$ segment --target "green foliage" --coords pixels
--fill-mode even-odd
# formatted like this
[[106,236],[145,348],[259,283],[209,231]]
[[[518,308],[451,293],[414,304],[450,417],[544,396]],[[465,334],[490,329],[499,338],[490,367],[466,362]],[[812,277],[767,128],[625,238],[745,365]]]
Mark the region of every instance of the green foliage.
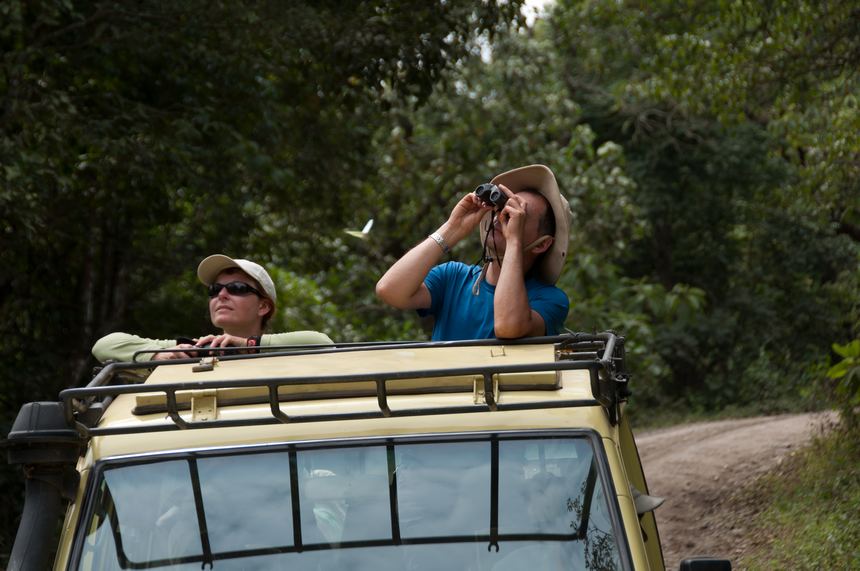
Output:
[[754,520],[749,536],[767,539],[737,564],[740,568],[755,570],[786,569],[856,569],[860,563],[860,524],[856,515],[856,506],[860,504],[860,440],[855,433],[835,428],[830,434],[817,438],[811,446],[790,460],[777,476],[770,477],[758,484],[755,491],[757,502],[766,507]]
[[[425,99],[446,69],[476,50],[477,37],[489,38],[519,18],[520,1],[464,1],[370,0],[361,2],[301,1],[274,3],[205,1],[116,3],[103,0],[14,0],[0,3],[0,242],[0,363],[0,429],[5,434],[21,402],[55,398],[59,390],[87,379],[93,363],[88,350],[99,336],[113,330],[127,330],[159,338],[208,332],[205,299],[192,269],[203,256],[218,251],[255,258],[278,269],[285,300],[277,325],[304,328],[319,325],[339,338],[412,332],[391,315],[373,321],[379,329],[361,327],[373,292],[366,271],[350,280],[336,280],[343,256],[355,267],[379,272],[379,265],[362,268],[361,257],[339,248],[327,250],[362,198],[377,165],[372,147],[377,125],[386,121],[386,110],[406,98],[416,103]],[[7,508],[0,517],[0,566],[18,512]],[[8,476],[18,487],[5,488],[4,507],[20,494],[20,478]],[[288,301],[292,295],[311,306],[296,313]]]
[[[187,2],[177,5],[149,1],[122,8],[109,2],[44,2],[8,2],[0,6],[0,106],[3,118],[0,134],[0,236],[16,245],[0,250],[0,285],[6,293],[0,304],[4,355],[19,379],[5,396],[10,407],[25,395],[48,397],[65,384],[86,377],[89,347],[100,334],[123,327],[155,336],[168,336],[202,327],[205,307],[196,302],[192,264],[213,250],[252,255],[308,277],[337,266],[343,251],[324,251],[311,237],[343,226],[354,203],[360,202],[375,164],[370,148],[376,122],[384,121],[384,110],[404,98],[419,103],[439,80],[444,69],[475,50],[473,40],[519,19],[519,2],[361,2],[346,6],[329,2],[292,2],[282,6],[216,2]],[[33,345],[52,346],[48,360],[33,367],[24,354]],[[66,380],[52,377],[62,362]]]
[[[581,107],[582,117],[601,140],[611,140],[623,148],[627,175],[636,183],[630,202],[643,219],[639,230],[621,254],[599,259],[618,268],[608,273],[661,286],[666,293],[678,284],[704,292],[703,306],[694,319],[657,324],[648,350],[659,353],[668,375],[660,373],[660,393],[698,408],[715,409],[756,398],[766,407],[786,397],[795,398],[814,380],[810,371],[821,362],[834,331],[848,331],[857,322],[855,278],[843,269],[858,266],[858,239],[849,222],[856,206],[856,137],[834,137],[829,118],[839,116],[850,123],[857,116],[836,97],[825,97],[826,105],[806,107],[804,118],[816,111],[817,122],[783,114],[782,100],[809,102],[829,88],[821,83],[766,82],[767,74],[747,73],[757,65],[764,69],[786,53],[795,53],[791,66],[844,88],[856,83],[856,66],[843,65],[827,70],[815,67],[821,52],[811,46],[832,41],[838,57],[854,57],[855,38],[845,33],[844,21],[828,12],[816,23],[800,22],[814,36],[807,51],[796,51],[798,36],[788,23],[830,10],[821,4],[802,3],[779,7],[744,1],[706,4],[693,2],[683,11],[673,1],[648,4],[572,1],[558,3],[548,29],[565,68],[564,82]],[[766,54],[738,48],[751,37],[767,46]],[[845,191],[822,193],[832,182],[851,180]],[[622,311],[635,317],[634,305],[623,302]],[[612,292],[620,291],[617,280],[604,282]],[[847,3],[836,3],[835,14],[847,9]]]
[[661,118],[684,121],[684,116],[711,116],[725,124],[755,124],[763,126],[779,139],[772,152],[799,169],[796,192],[788,193],[774,203],[799,202],[821,224],[833,223],[838,231],[860,240],[860,207],[857,190],[860,116],[857,112],[858,66],[860,59],[860,28],[856,14],[856,3],[850,0],[774,2],[731,0],[713,2],[661,0],[647,4],[577,0],[559,2],[557,16],[567,24],[556,28],[560,46],[575,58],[582,75],[577,84],[599,84],[596,93],[609,94],[617,107],[636,115],[628,126],[639,133],[648,133]]
[[827,370],[827,376],[837,382],[835,390],[841,410],[843,422],[849,427],[857,428],[858,422],[858,408],[860,408],[860,339],[856,339],[844,345],[833,344],[833,349],[842,359]]
[[[0,241],[0,363],[0,429],[7,430],[21,402],[54,398],[59,389],[86,379],[93,364],[88,351],[97,337],[116,329],[162,338],[209,332],[205,298],[193,270],[201,257],[217,251],[255,259],[271,269],[280,295],[272,330],[320,329],[340,341],[427,338],[416,314],[383,307],[372,293],[376,280],[395,259],[442,223],[460,196],[502,171],[533,162],[551,166],[574,212],[569,260],[558,284],[571,296],[570,330],[614,329],[627,337],[636,406],[706,411],[791,408],[821,380],[832,340],[857,338],[860,292],[858,44],[856,9],[851,2],[658,1],[653,3],[558,0],[547,19],[523,29],[519,0],[505,1],[219,2],[140,2],[128,6],[104,1],[0,2]],[[841,404],[857,403],[854,341],[834,370]],[[453,256],[472,263],[480,253],[477,236],[459,246]],[[20,479],[0,470],[8,499],[20,495]],[[376,224],[363,241],[343,233],[372,218]],[[0,515],[0,542],[12,532],[16,509]]]
[[568,263],[572,265],[564,274],[559,284],[572,298],[571,311],[567,321],[569,327],[577,330],[594,331],[609,329],[622,333],[628,340],[627,351],[630,363],[630,371],[635,381],[633,388],[637,406],[664,406],[677,397],[665,389],[664,382],[671,372],[666,360],[676,357],[662,346],[672,327],[684,328],[700,319],[705,308],[705,295],[703,291],[683,284],[677,284],[668,292],[662,285],[622,276],[618,267],[607,263],[601,263],[593,254],[574,254]]

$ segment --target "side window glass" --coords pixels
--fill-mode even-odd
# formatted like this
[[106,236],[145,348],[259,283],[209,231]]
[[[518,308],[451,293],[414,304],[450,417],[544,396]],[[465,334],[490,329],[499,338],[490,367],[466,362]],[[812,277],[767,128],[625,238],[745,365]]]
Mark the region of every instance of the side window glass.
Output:
[[610,516],[608,502],[603,486],[595,486],[592,493],[590,517],[585,532],[584,553],[586,569],[613,571],[620,568],[619,554]]
[[581,561],[585,570],[610,571],[620,568],[620,560],[606,496],[598,475],[593,450],[586,440],[546,439],[501,442],[499,456],[499,496],[499,533],[504,537],[531,536],[535,542],[522,545],[500,560],[497,567],[499,571],[518,568],[552,569],[569,567],[571,561]]
[[488,483],[490,472],[490,446],[485,442],[402,445],[396,449],[397,462],[396,467],[397,494],[399,507],[401,533],[404,538],[486,534],[487,527],[487,515],[490,509],[490,497]]
[[333,543],[388,539],[391,535],[391,522],[386,447],[371,446],[325,450],[299,451],[298,458],[299,484],[303,539],[305,543]]
[[[247,455],[238,457],[216,457],[200,459],[197,463],[209,542],[214,553],[253,549],[263,549],[292,544],[293,539],[289,460],[286,454],[271,453]],[[249,506],[253,506],[253,517],[249,517]]]
[[583,514],[575,512],[574,505],[582,505],[588,482],[589,469],[593,463],[593,454],[590,446],[581,441],[567,439],[537,441],[517,441],[503,442],[500,447],[499,496],[505,500],[500,502],[499,513],[499,532],[504,535],[530,533],[569,535],[577,532]]
[[83,564],[89,559],[100,562],[94,569],[118,569],[137,562],[168,561],[198,554],[202,550],[187,460],[176,460],[106,470],[101,485],[94,517],[84,543]]

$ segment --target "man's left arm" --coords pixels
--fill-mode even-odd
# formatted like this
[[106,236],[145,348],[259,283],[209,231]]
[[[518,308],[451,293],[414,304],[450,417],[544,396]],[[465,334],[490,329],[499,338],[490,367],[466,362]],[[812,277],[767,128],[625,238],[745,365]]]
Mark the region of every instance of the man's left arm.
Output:
[[[507,277],[504,266],[497,286],[494,299],[494,333],[497,338],[514,338],[538,336],[546,335],[546,324],[542,316],[530,306],[523,275],[520,270],[519,276],[511,272]],[[504,265],[509,265],[507,257]]]
[[546,326],[543,317],[530,307],[524,276],[524,256],[522,240],[523,228],[526,216],[526,205],[517,197],[505,189],[509,194],[509,199],[500,217],[506,241],[505,256],[502,263],[494,297],[494,333],[497,338],[516,338],[528,336],[540,336],[545,334]]
[[499,338],[507,338],[528,337],[558,334],[562,329],[569,310],[569,300],[563,291],[551,286],[542,286],[529,297],[529,291],[522,276],[517,280],[515,275],[511,275],[509,281],[499,280],[494,301],[495,335]]

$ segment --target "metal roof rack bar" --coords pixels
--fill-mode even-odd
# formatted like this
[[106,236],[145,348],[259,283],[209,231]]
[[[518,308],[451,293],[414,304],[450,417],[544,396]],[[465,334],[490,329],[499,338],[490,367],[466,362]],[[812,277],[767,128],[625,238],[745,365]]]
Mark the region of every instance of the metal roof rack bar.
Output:
[[387,397],[385,381],[386,380],[380,379],[375,380],[377,392],[377,399],[380,410],[385,417],[391,417],[392,412],[388,405],[387,401]]
[[[224,357],[251,359],[283,354],[293,355],[306,354],[317,354],[321,352],[345,352],[383,350],[395,348],[402,349],[437,347],[489,346],[506,345],[527,345],[557,343],[561,347],[580,345],[591,347],[615,334],[610,332],[592,334],[580,333],[569,333],[557,335],[514,339],[489,339],[450,341],[393,341],[340,343],[321,345],[271,345],[261,347],[262,351],[255,353],[245,353],[248,349],[244,347],[224,347],[217,350],[224,353]],[[173,362],[197,362],[199,358],[176,360],[169,362],[135,361],[127,368],[135,368],[134,364],[157,366],[169,365]],[[139,355],[176,352],[172,349],[138,351],[134,353],[133,360]],[[206,348],[201,348],[202,352],[213,351]]]
[[[229,379],[210,381],[188,381],[151,385],[137,383],[117,385],[111,384],[122,371],[195,363],[198,359],[186,359],[163,362],[113,363],[103,368],[86,387],[67,389],[60,393],[67,422],[85,438],[98,435],[200,428],[382,417],[539,408],[593,404],[594,400],[565,402],[551,401],[513,405],[501,405],[496,401],[495,374],[574,370],[589,370],[594,398],[607,409],[611,422],[617,423],[619,405],[627,395],[623,340],[610,331],[598,334],[575,334],[502,342],[494,340],[436,343],[379,343],[350,345],[346,348],[326,346],[323,352],[337,352],[385,348],[529,344],[555,342],[559,360],[544,363],[464,367],[334,375],[284,376],[249,379]],[[485,405],[420,409],[392,410],[389,404],[389,381],[416,379],[426,377],[467,376],[482,377]],[[281,410],[282,396],[278,389],[285,386],[367,383],[374,382],[378,410],[365,413],[338,413],[319,415],[289,416]],[[271,416],[252,419],[189,421],[182,418],[176,392],[247,387],[266,387]],[[100,428],[91,427],[77,420],[97,398],[110,399],[123,394],[142,394],[161,393],[165,395],[167,414],[172,423],[142,427]],[[228,356],[221,359],[238,359],[278,356],[281,352]],[[284,353],[291,355],[321,352],[303,350]]]
[[[488,405],[478,405],[437,407],[402,410],[392,410],[389,418],[398,417],[409,417],[491,412]],[[165,432],[184,430],[176,424],[154,424],[137,427],[85,428],[86,437]],[[554,408],[569,408],[598,405],[595,399],[577,400],[543,401],[531,403],[497,404],[497,411],[535,410]],[[374,419],[384,417],[381,411],[365,411],[367,412],[336,413],[294,416],[290,416],[290,424],[330,421]],[[272,417],[258,417],[260,418],[225,420],[216,420],[199,423],[184,423],[191,429],[226,428],[284,424],[279,419]]]
[[273,384],[268,386],[269,392],[269,400],[270,410],[272,413],[273,417],[283,423],[287,423],[291,422],[290,417],[281,411],[279,404],[280,404],[278,392],[278,385]]

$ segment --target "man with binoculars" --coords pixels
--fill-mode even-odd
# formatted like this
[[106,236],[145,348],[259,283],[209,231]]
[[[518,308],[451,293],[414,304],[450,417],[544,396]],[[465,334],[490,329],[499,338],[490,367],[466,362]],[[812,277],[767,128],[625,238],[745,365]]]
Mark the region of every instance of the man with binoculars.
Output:
[[[420,315],[431,315],[435,318],[432,340],[448,340],[492,338],[512,338],[558,334],[570,309],[567,296],[555,286],[567,253],[571,214],[568,201],[561,195],[553,173],[545,165],[530,165],[503,173],[460,200],[445,223],[402,257],[382,276],[376,287],[378,298],[399,309],[417,309]],[[457,261],[437,265],[440,257],[480,225],[484,252],[482,264],[471,266]]]

